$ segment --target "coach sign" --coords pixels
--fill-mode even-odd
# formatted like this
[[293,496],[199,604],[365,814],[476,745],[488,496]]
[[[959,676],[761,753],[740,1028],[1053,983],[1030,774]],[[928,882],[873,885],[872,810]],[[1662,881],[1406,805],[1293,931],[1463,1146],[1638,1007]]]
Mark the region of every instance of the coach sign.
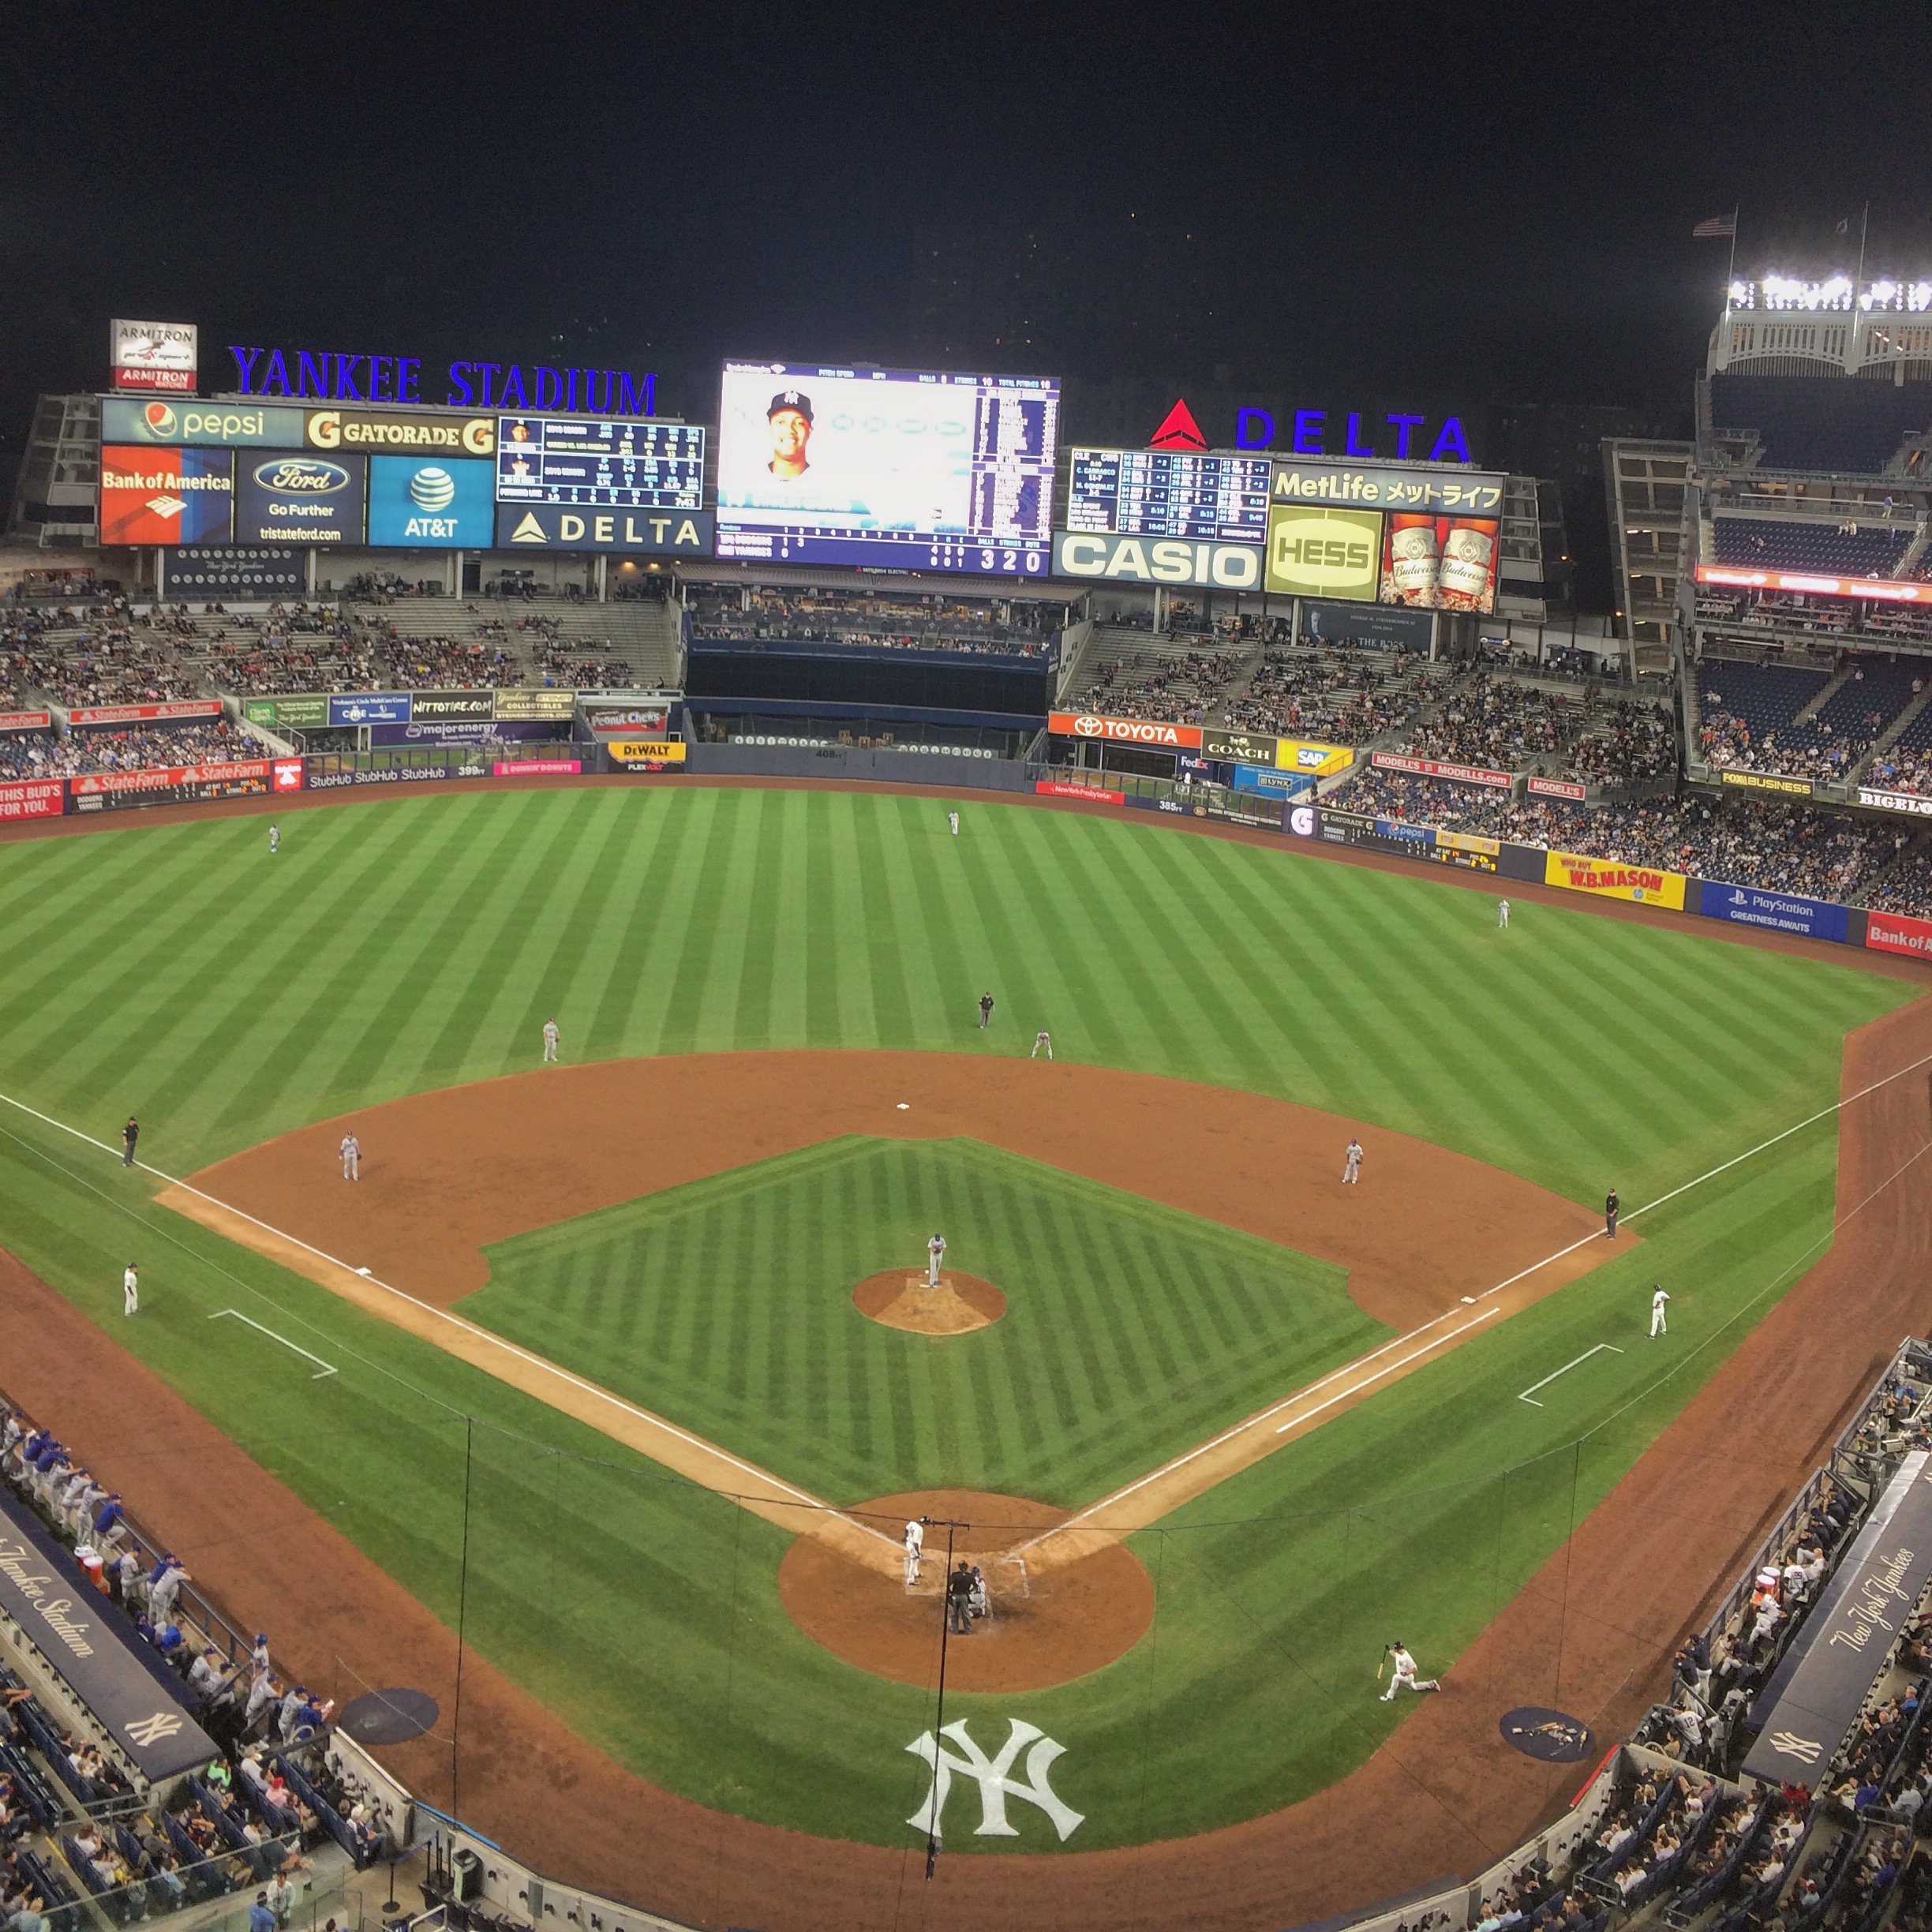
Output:
[[1743,1765],[1743,1774],[1776,1783],[1791,1781],[1814,1786],[1834,1758],[1932,1574],[1932,1453],[1919,1450],[1907,1455],[1750,1715],[1760,1735]]
[[9,1494],[0,1491],[0,1616],[16,1626],[147,1780],[158,1784],[212,1761],[218,1750],[162,1676],[152,1673],[133,1647],[139,1641],[32,1515]]

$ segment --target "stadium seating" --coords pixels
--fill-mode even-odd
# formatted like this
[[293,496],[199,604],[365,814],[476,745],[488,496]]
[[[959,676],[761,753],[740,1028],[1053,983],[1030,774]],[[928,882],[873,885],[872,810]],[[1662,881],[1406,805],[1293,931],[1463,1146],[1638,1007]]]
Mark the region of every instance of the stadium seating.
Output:
[[1833,523],[1793,519],[1719,515],[1713,520],[1715,563],[1728,567],[1802,571],[1844,577],[1893,578],[1916,536],[1912,524]]
[[1770,377],[1718,373],[1709,380],[1710,421],[1720,432],[1751,433],[1756,439],[1758,467],[1878,475],[1900,454],[1906,436],[1932,429],[1932,404],[1923,386],[1818,378]]

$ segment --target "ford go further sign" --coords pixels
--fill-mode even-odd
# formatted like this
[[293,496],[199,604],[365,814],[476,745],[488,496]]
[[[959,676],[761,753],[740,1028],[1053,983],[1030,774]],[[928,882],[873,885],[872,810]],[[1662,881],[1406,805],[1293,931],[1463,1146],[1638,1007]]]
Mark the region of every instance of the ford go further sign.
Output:
[[308,451],[248,453],[237,460],[235,541],[244,544],[346,545],[363,541],[368,459],[359,455],[323,456]]

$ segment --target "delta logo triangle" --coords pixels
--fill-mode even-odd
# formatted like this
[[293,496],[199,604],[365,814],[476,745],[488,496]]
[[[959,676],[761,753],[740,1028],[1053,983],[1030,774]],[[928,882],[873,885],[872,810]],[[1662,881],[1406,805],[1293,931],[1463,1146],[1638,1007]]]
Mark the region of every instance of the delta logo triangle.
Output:
[[534,511],[529,511],[511,533],[511,541],[519,544],[533,543],[545,544],[549,540],[541,522],[537,518]]
[[1157,450],[1201,452],[1208,449],[1208,441],[1184,398],[1177,401],[1151,437],[1148,447]]

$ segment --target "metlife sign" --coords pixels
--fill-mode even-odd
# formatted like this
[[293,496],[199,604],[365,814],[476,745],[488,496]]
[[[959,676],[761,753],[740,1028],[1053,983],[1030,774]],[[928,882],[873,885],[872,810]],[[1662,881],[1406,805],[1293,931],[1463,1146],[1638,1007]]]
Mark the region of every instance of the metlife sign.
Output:
[[511,503],[496,506],[496,547],[502,550],[621,552],[635,555],[699,557],[712,555],[715,536],[715,513],[710,511],[581,508],[555,504]]
[[495,517],[493,463],[482,459],[374,455],[369,458],[368,541],[375,546],[485,549],[491,545]]
[[1174,586],[1196,586],[1238,590],[1261,589],[1263,551],[1256,545],[1234,542],[1161,539],[1061,530],[1054,532],[1054,575],[1080,580]]

